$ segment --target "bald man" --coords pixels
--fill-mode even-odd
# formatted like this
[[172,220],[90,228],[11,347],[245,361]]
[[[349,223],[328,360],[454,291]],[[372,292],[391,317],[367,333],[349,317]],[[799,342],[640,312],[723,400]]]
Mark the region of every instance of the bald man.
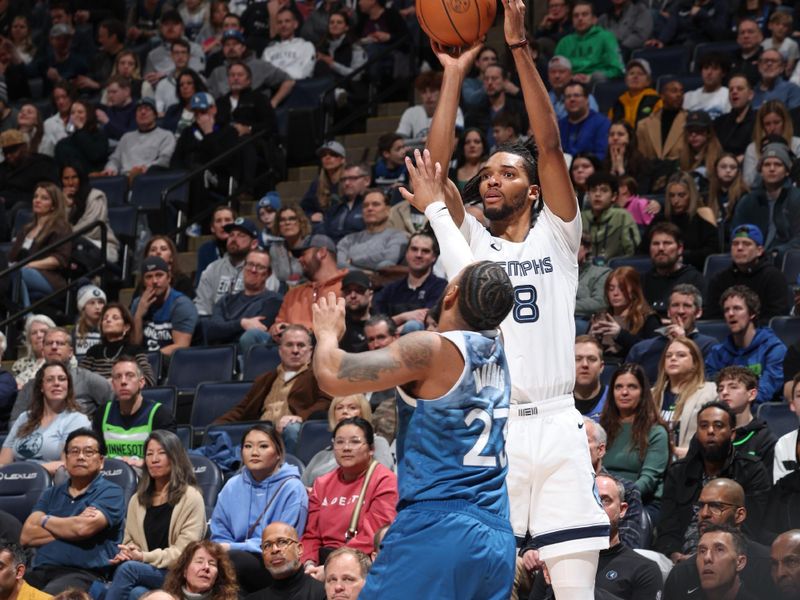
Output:
[[800,598],[800,530],[795,529],[783,533],[776,538],[771,547],[772,579],[777,589],[777,593],[774,597],[783,600],[795,600]]
[[[703,487],[696,506],[698,512],[697,525],[700,537],[712,525],[725,525],[742,530],[747,518],[747,511],[745,507],[745,492],[740,484],[728,478],[718,478],[712,480]],[[770,584],[769,570],[770,566],[769,548],[756,542],[745,533],[747,541],[747,563],[741,575],[743,586],[758,597],[771,598],[775,597],[773,588]],[[675,564],[665,584],[664,595],[665,600],[688,597],[689,591],[700,586],[700,579],[697,567],[696,557],[694,554]]]
[[292,526],[282,522],[273,522],[262,531],[262,555],[265,567],[270,574],[272,580],[268,586],[261,590],[246,596],[246,600],[326,600],[325,587],[323,583],[304,573],[300,560],[303,550],[297,532]]

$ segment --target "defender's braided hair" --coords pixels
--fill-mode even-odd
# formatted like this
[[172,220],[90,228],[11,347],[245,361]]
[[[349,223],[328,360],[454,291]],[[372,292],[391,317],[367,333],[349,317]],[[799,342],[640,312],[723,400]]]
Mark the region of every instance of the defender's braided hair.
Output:
[[512,308],[513,304],[513,287],[509,278],[504,269],[498,264],[488,261],[481,261],[469,265],[462,271],[459,287],[458,305],[460,314],[469,326],[479,331],[496,329]]

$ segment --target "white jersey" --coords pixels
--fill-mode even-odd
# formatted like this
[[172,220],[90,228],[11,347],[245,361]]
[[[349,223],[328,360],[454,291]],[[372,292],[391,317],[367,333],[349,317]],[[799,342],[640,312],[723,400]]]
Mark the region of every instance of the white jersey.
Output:
[[524,242],[515,243],[493,236],[473,217],[467,213],[460,229],[472,251],[475,260],[489,260],[503,265],[514,286],[514,307],[501,325],[505,350],[512,382],[512,404],[530,403],[572,393],[575,379],[574,347],[575,331],[574,315],[578,282],[578,268],[577,257],[581,236],[581,222],[580,213],[569,223],[563,221],[545,206]]

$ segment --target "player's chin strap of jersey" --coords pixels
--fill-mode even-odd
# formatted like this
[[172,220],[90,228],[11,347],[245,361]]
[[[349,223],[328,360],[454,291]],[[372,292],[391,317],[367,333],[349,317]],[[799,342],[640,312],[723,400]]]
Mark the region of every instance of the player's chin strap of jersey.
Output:
[[358,521],[370,480],[378,463],[377,461],[373,459],[368,468],[361,488],[360,493],[350,520],[349,526],[345,534],[345,542],[348,542],[356,536],[358,532],[357,527]]

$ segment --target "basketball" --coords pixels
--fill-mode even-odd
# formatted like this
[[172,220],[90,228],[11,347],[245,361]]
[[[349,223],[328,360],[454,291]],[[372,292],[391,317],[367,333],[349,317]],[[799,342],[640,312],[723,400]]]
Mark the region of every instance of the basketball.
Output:
[[416,14],[421,27],[432,40],[443,46],[452,47],[458,47],[469,46],[484,36],[493,23],[496,15],[496,0],[416,0]]

